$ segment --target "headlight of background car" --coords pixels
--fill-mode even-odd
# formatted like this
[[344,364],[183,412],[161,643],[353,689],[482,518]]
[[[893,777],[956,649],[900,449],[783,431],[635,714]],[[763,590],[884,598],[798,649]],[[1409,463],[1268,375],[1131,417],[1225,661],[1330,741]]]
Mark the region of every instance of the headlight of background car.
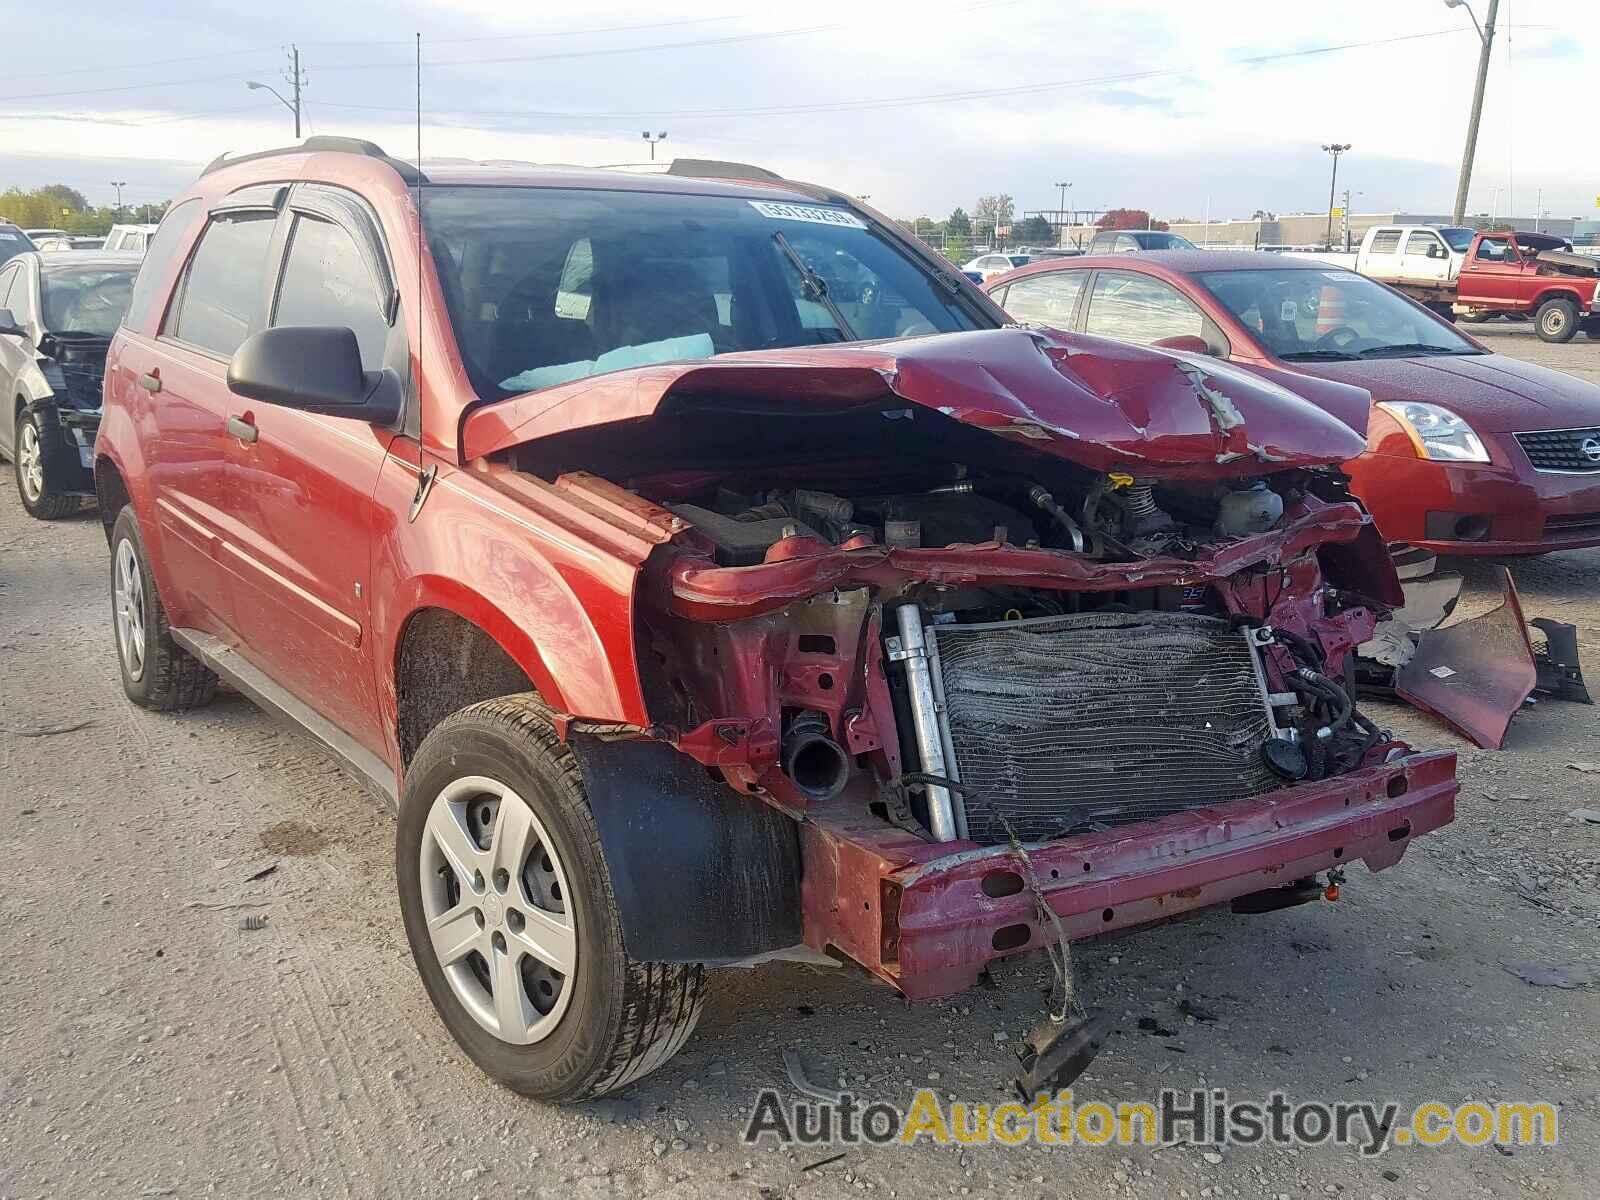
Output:
[[1410,437],[1420,457],[1433,460],[1463,462],[1486,463],[1491,460],[1482,441],[1464,419],[1439,405],[1418,402],[1380,402],[1377,406],[1399,421]]

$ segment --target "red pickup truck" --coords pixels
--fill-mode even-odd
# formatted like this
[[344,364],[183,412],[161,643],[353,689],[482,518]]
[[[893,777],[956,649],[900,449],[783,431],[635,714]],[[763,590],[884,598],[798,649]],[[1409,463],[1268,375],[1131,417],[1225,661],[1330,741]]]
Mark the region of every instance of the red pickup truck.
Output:
[[1600,259],[1571,252],[1563,240],[1547,235],[1522,232],[1486,232],[1475,235],[1457,275],[1453,311],[1457,316],[1469,320],[1500,314],[1532,315],[1539,338],[1548,342],[1567,342],[1581,329],[1592,339],[1600,339]]
[[1380,537],[1337,468],[1365,447],[1368,393],[1336,382],[1018,327],[930,250],[843,194],[730,164],[674,163],[670,174],[405,164],[347,138],[217,163],[166,212],[109,355],[94,475],[111,549],[115,641],[126,695],[152,710],[203,705],[222,678],[318,737],[398,813],[396,876],[405,931],[432,1004],[475,1063],[510,1087],[553,1101],[603,1094],[661,1066],[684,1044],[702,1009],[707,967],[779,959],[856,964],[915,1000],[967,988],[991,959],[1230,902],[1248,913],[1319,899],[1354,862],[1383,870],[1454,814],[1454,755],[1413,751],[1361,714],[1347,685],[1351,654],[1402,595]]

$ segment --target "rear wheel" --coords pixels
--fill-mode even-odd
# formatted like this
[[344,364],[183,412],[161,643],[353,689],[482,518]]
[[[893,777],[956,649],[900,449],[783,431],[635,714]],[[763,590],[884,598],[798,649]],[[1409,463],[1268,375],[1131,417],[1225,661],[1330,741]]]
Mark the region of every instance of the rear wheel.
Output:
[[120,512],[112,530],[112,600],[114,635],[125,694],[139,706],[164,711],[187,709],[208,703],[215,693],[217,678],[212,672],[172,640],[165,612],[155,586],[132,505],[125,506]]
[[81,507],[80,498],[60,491],[60,478],[64,465],[62,459],[66,452],[53,418],[48,424],[42,421],[38,412],[25,409],[16,420],[14,471],[20,496],[25,509],[33,517],[43,520],[55,520],[77,512]]
[[397,871],[402,917],[423,984],[447,1029],[482,1071],[514,1090],[543,1100],[565,1102],[596,1096],[630,1083],[665,1063],[682,1047],[697,1022],[703,1002],[704,968],[697,964],[644,963],[627,957],[617,906],[577,762],[556,735],[538,698],[525,694],[483,702],[448,717],[426,737],[407,771],[397,839]]
[[1577,331],[1577,307],[1572,301],[1553,297],[1540,305],[1535,315],[1536,331],[1541,340],[1552,343],[1564,343],[1570,341]]

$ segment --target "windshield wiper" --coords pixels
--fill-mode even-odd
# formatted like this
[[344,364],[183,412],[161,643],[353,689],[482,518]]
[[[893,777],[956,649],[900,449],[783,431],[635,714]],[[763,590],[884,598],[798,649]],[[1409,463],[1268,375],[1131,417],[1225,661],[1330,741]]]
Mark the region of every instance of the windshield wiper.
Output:
[[1472,348],[1458,348],[1444,347],[1432,344],[1406,343],[1369,348],[1360,352],[1361,358],[1406,356],[1417,355],[1458,355],[1477,354],[1482,352]]
[[773,234],[773,239],[801,276],[805,297],[823,306],[847,340],[859,340],[859,336],[854,331],[829,293],[827,282],[808,265],[794,249],[781,231]]
[[1331,350],[1307,350],[1280,354],[1278,357],[1286,361],[1358,361],[1357,355]]

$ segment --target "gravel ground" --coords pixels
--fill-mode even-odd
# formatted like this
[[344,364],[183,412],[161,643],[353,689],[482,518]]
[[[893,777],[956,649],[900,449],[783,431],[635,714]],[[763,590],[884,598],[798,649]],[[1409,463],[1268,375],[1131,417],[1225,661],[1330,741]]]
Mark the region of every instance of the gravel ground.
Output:
[[[721,974],[689,1049],[620,1099],[562,1111],[523,1100],[487,1082],[448,1041],[411,969],[394,899],[391,821],[319,750],[233,695],[186,716],[146,714],[120,696],[108,615],[106,544],[93,514],[47,526],[24,517],[7,469],[0,495],[0,920],[13,962],[0,979],[0,1196],[834,1196],[838,1194],[1211,1197],[1593,1196],[1600,1157],[1600,988],[1535,988],[1502,969],[1506,962],[1595,965],[1600,959],[1600,829],[1565,815],[1579,805],[1600,806],[1600,778],[1567,765],[1600,761],[1600,725],[1592,708],[1550,703],[1519,714],[1504,752],[1482,753],[1405,708],[1370,709],[1419,745],[1457,748],[1463,785],[1458,820],[1380,876],[1353,869],[1342,900],[1249,919],[1221,914],[1077,948],[1080,974],[1093,1002],[1125,1015],[1116,1037],[1076,1088],[1078,1100],[1148,1100],[1160,1087],[1226,1087],[1235,1098],[1446,1100],[1546,1099],[1562,1107],[1562,1144],[1551,1148],[1397,1149],[1369,1159],[1351,1148],[1264,1149],[860,1148],[810,1171],[834,1150],[747,1148],[737,1140],[758,1087],[785,1084],[782,1050],[798,1048],[814,1080],[847,1080],[860,1095],[903,1104],[925,1083],[973,1101],[1002,1100],[1014,1042],[1036,1019],[1049,972],[1036,958],[1004,964],[993,983],[947,1002],[913,1007],[857,973],[782,966]],[[1600,679],[1600,550],[1515,563],[1527,611],[1578,623],[1586,657]],[[1600,345],[1550,347],[1509,326],[1470,327],[1500,349],[1600,379]],[[1493,604],[1496,567],[1471,563],[1465,613]]]

